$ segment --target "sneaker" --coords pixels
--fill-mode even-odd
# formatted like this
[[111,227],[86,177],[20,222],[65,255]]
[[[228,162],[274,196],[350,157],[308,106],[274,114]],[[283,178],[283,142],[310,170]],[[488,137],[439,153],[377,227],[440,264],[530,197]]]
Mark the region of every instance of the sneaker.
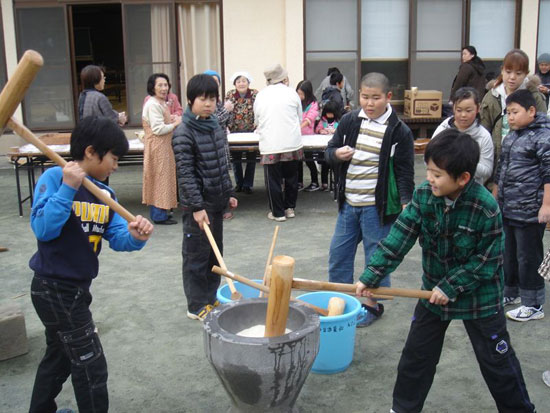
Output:
[[328,184],[322,184],[321,189],[321,191],[326,192],[330,191],[329,190],[329,188]]
[[213,306],[209,304],[207,304],[196,312],[190,312],[188,309],[187,313],[187,317],[191,319],[196,320],[203,321],[208,313],[213,310]]
[[242,190],[245,194],[252,194],[253,192],[252,188],[248,187],[243,187]]
[[506,312],[506,317],[512,320],[518,321],[522,322],[532,320],[536,320],[544,318],[544,314],[542,306],[534,307],[520,306],[522,307]]
[[318,184],[316,183],[311,183],[311,184],[302,190],[305,192],[311,192],[318,191],[320,188]]
[[280,217],[276,217],[271,213],[273,212],[269,212],[267,216],[268,219],[273,220],[278,222],[282,222],[286,221],[286,217],[284,216]]
[[542,377],[543,382],[549,387],[550,387],[550,370],[543,372]]
[[356,324],[356,328],[362,328],[367,327],[376,321],[381,317],[384,312],[384,306],[380,303],[378,303],[376,308],[363,304],[361,306],[367,310],[367,314],[365,319],[361,322]]
[[285,209],[285,217],[288,218],[295,218],[295,212],[293,208],[287,208],[289,209]]
[[302,191],[304,188],[304,187],[303,183],[298,183],[298,191]]
[[155,224],[160,225],[172,225],[177,224],[177,221],[169,218],[168,219],[161,221],[153,221]]
[[503,303],[504,301],[504,306],[512,305],[516,305],[521,303],[521,298],[519,297],[504,297]]

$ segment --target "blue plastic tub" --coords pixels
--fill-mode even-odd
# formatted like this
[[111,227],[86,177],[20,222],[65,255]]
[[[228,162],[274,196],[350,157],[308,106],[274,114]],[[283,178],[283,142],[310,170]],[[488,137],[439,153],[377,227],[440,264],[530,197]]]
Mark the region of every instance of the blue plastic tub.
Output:
[[[254,288],[236,281],[234,283],[236,289],[242,294],[243,298],[258,298],[260,294],[260,291]],[[231,301],[231,292],[227,283],[218,289],[217,294],[217,298],[222,305]],[[264,284],[262,279],[255,279],[250,281],[260,284]]]
[[312,372],[322,374],[333,374],[346,370],[352,362],[354,351],[356,327],[357,322],[362,321],[366,315],[365,309],[361,307],[361,303],[353,296],[335,292],[313,292],[297,296],[296,298],[323,308],[327,308],[330,297],[342,297],[346,302],[346,306],[342,315],[328,317],[320,316],[320,349],[312,368]]

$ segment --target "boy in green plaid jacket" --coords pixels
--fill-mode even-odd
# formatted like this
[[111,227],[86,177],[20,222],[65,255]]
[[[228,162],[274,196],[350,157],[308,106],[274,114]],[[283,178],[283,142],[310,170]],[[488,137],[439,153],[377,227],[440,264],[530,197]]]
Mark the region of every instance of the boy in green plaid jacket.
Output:
[[398,374],[393,395],[392,412],[420,412],[431,386],[440,356],[447,327],[454,318],[463,320],[483,375],[499,411],[535,412],[534,405],[530,402],[519,363],[510,342],[503,311],[503,244],[502,217],[497,203],[490,193],[473,179],[479,158],[479,146],[471,137],[456,130],[447,130],[431,140],[426,149],[424,159],[427,166],[427,181],[416,188],[411,201],[393,225],[389,234],[379,245],[357,285],[357,295],[371,296],[366,287],[376,287],[385,275],[395,270],[418,238],[422,249],[423,273],[423,289],[432,291],[431,300],[420,300],[416,306],[409,334],[398,367]]

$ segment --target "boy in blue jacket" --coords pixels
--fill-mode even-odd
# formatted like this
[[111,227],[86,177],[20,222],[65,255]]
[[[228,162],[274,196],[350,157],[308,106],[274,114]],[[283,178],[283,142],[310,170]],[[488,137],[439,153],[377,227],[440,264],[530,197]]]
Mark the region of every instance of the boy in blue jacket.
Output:
[[539,275],[537,270],[543,259],[543,240],[545,225],[550,219],[550,120],[545,113],[537,113],[535,99],[532,93],[524,89],[510,94],[506,100],[506,109],[511,132],[502,140],[502,148],[495,179],[497,185],[494,189],[502,212],[505,237],[504,270],[505,281],[504,296],[504,306],[521,303],[521,306],[505,313],[509,319],[522,322],[544,318],[543,306],[545,299],[545,291],[544,280]]
[[108,240],[111,248],[117,251],[131,251],[141,249],[153,231],[153,225],[140,215],[130,224],[80,184],[87,175],[98,186],[115,199],[113,191],[101,182],[117,169],[118,161],[128,150],[128,143],[123,131],[116,124],[105,118],[90,117],[82,120],[72,132],[70,153],[74,161],[68,162],[64,168],[56,167],[46,170],[37,182],[31,217],[31,226],[37,238],[38,249],[29,262],[35,274],[31,286],[31,298],[36,311],[45,328],[47,348],[37,370],[29,412],[47,413],[56,411],[55,397],[59,394],[66,379],[71,375],[79,412],[108,412],[107,366],[103,351],[89,307],[92,300],[90,289],[91,282],[98,274],[98,256],[100,252],[102,238]]

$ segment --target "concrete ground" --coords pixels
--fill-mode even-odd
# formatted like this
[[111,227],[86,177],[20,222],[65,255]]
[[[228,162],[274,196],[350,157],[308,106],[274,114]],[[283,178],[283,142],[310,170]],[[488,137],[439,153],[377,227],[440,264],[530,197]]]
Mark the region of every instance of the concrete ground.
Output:
[[[201,323],[186,318],[186,301],[183,293],[181,275],[181,225],[156,227],[156,232],[143,251],[136,253],[114,253],[105,244],[101,256],[100,274],[92,286],[93,301],[92,308],[109,365],[109,384],[111,412],[202,412],[227,411],[229,399],[205,357]],[[354,359],[347,371],[334,375],[310,374],[297,401],[302,412],[387,412],[390,408],[396,369],[416,300],[406,298],[397,298],[386,303],[386,312],[380,321],[368,328],[357,331]],[[25,205],[23,218],[17,214],[15,179],[5,160],[0,160],[0,245],[11,249],[0,254],[0,302],[16,302],[24,311],[30,352],[25,355],[0,363],[0,412],[24,412],[28,407],[36,368],[45,348],[43,329],[31,304],[29,289],[32,274],[27,264],[35,249],[35,241],[29,225],[29,206]],[[491,412],[497,410],[481,375],[462,323],[454,321],[449,328],[435,380],[425,405],[425,412]],[[330,193],[316,192],[299,194],[296,219],[282,223],[275,253],[290,255],[296,259],[295,276],[326,281],[328,251],[337,213],[336,205]],[[253,195],[239,195],[240,206],[234,219],[224,224],[225,260],[232,271],[250,278],[262,278],[275,223],[265,218],[268,211],[262,170],[258,167]],[[550,412],[550,390],[541,380],[542,371],[550,368],[550,316],[542,320],[526,323],[507,323],[513,344],[520,360],[530,396],[540,412]],[[146,214],[146,209],[141,204],[141,167],[123,167],[111,177],[111,183],[123,205],[135,214]],[[420,248],[416,245],[393,276],[393,285],[399,287],[420,288]],[[57,400],[60,407],[76,408],[71,382],[67,382]],[[417,184],[425,177],[422,158],[417,155]],[[364,263],[361,248],[356,260],[356,277],[360,274]],[[550,245],[550,233],[546,233],[545,242]]]

